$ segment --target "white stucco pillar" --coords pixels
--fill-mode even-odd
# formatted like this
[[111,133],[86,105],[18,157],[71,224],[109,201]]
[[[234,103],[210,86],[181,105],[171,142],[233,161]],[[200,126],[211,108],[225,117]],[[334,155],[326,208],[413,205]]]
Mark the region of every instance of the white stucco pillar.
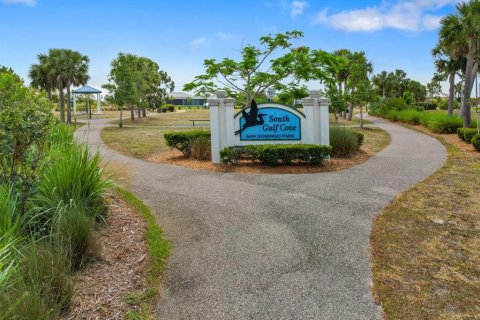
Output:
[[77,94],[73,93],[73,113],[75,116],[76,112],[76,95]]
[[101,114],[101,102],[100,95],[98,92],[97,97],[97,113],[100,114]]
[[209,108],[210,112],[210,120],[211,142],[211,155],[213,163],[220,163],[220,156],[219,151],[220,153],[220,124],[219,113],[220,99],[208,99]]
[[330,101],[328,98],[322,97],[320,90],[313,90],[309,92],[309,97],[302,100],[304,109],[306,129],[304,142],[310,144],[318,144],[329,145],[329,115],[328,108]]

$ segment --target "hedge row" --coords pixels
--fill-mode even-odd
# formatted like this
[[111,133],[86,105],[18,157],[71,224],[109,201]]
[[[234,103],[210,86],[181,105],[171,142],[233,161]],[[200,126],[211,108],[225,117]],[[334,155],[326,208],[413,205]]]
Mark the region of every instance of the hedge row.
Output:
[[305,144],[280,144],[276,145],[270,144],[265,144],[263,145],[256,145],[240,146],[226,147],[220,151],[220,156],[223,163],[237,164],[239,159],[250,159],[253,161],[258,160],[263,164],[273,166],[281,164],[289,164],[296,160],[313,164],[319,164],[330,156],[332,146]]
[[202,130],[191,130],[187,131],[172,131],[164,133],[164,138],[168,146],[175,148],[182,152],[186,157],[190,157],[192,153],[192,148],[193,142],[197,139],[201,138],[210,139],[211,136],[210,131]]
[[471,143],[473,137],[479,133],[477,129],[473,128],[459,128],[458,127],[457,132],[458,137],[468,143]]
[[477,134],[472,137],[471,142],[474,147],[477,151],[480,151],[480,134]]

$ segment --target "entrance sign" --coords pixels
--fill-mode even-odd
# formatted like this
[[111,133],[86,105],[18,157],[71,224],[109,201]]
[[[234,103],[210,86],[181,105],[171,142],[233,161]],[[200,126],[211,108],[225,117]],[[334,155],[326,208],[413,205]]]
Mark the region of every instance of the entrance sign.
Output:
[[329,99],[322,97],[320,91],[311,91],[309,97],[302,100],[303,112],[294,108],[274,103],[258,104],[252,102],[252,106],[235,113],[234,109],[234,99],[227,98],[225,91],[218,91],[216,99],[207,99],[210,111],[210,118],[212,162],[220,164],[220,150],[229,146],[241,146],[255,144],[290,144],[294,143],[307,144],[329,145],[329,115],[328,111]]
[[253,125],[248,124],[249,116],[251,116],[253,107],[242,111],[238,120],[240,129],[236,131],[236,134],[240,134],[240,141],[301,141],[301,119],[297,114],[292,111],[289,111],[271,104],[266,105],[262,105],[258,112],[257,118]]

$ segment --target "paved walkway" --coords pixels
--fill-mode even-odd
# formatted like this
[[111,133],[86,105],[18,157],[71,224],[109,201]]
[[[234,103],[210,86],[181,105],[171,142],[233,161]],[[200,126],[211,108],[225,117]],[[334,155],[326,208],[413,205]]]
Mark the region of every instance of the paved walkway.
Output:
[[201,172],[173,166],[147,162],[127,157],[106,148],[100,140],[99,133],[108,120],[93,120],[89,131],[87,125],[80,128],[78,134],[86,137],[91,145],[98,146],[103,156],[118,168],[122,167],[129,173],[128,187],[141,197],[157,213],[158,221],[172,241],[172,253],[165,276],[162,297],[158,310],[158,319],[381,319],[381,309],[374,303],[370,290],[371,283],[369,241],[373,218],[398,194],[431,174],[442,165],[447,156],[444,147],[436,140],[428,136],[385,121],[371,119],[392,136],[392,144],[365,163],[342,172],[299,175],[256,175]]

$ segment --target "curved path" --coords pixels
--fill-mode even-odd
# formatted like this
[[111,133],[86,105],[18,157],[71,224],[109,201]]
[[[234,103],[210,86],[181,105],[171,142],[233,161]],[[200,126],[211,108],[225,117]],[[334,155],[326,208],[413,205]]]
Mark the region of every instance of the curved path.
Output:
[[105,147],[98,134],[108,120],[93,120],[90,129],[86,126],[80,128],[78,134],[87,137],[88,143],[99,147],[103,156],[117,168],[124,168],[128,175],[128,187],[141,197],[157,214],[158,221],[172,241],[172,251],[164,281],[162,298],[157,313],[160,319],[381,319],[381,309],[374,303],[370,289],[371,283],[369,241],[373,218],[398,194],[431,174],[442,165],[446,157],[445,149],[438,141],[428,136],[385,121],[371,118],[377,125],[389,132],[392,138],[391,145],[364,163],[342,172],[299,175],[256,175],[201,172],[179,167],[148,162],[124,156]]

